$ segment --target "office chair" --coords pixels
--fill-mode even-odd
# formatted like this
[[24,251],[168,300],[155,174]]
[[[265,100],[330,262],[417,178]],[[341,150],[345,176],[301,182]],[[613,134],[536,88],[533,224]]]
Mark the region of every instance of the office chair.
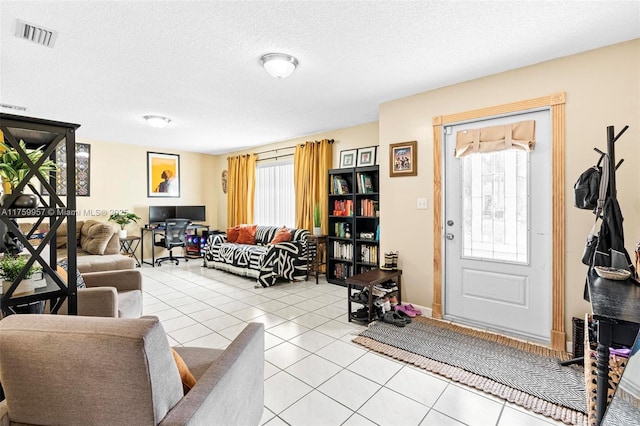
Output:
[[158,258],[155,262],[157,266],[161,266],[161,262],[166,261],[173,261],[177,266],[179,262],[178,258],[183,258],[186,262],[188,259],[184,256],[174,257],[171,250],[176,247],[182,247],[186,251],[186,232],[187,228],[192,222],[188,219],[166,219],[164,226],[165,227],[164,234],[155,234],[161,236],[161,240],[154,240],[154,246],[163,247],[169,250],[169,256]]

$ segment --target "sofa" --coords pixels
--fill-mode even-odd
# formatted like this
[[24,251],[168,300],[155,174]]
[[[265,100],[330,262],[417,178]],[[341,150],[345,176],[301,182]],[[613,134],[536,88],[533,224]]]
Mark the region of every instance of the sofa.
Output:
[[[117,230],[109,224],[93,220],[76,221],[76,234],[74,240],[77,252],[77,268],[81,273],[130,269],[135,269],[135,260],[120,253],[120,244]],[[43,237],[49,231],[49,224],[43,222],[32,232],[33,223],[19,223],[20,228],[24,235],[31,235],[30,243],[34,246],[38,246],[38,239]],[[67,233],[67,224],[63,222],[56,232],[57,259],[59,260],[67,257],[67,244],[69,239]]]
[[[240,275],[257,279],[257,283],[263,287],[273,286],[279,277],[292,281],[296,278],[306,277],[307,251],[307,238],[310,234],[308,230],[270,226],[262,226],[252,225],[255,229],[254,237],[237,242],[229,242],[227,237],[232,231],[231,227],[226,233],[209,235],[204,250],[204,266]],[[289,240],[272,244],[277,233],[285,229],[290,235]],[[240,228],[247,227],[251,225],[240,225]]]
[[[264,325],[251,322],[224,350],[198,347],[176,347],[171,351],[164,329],[156,316],[135,319],[91,318],[76,316],[48,315],[12,315],[0,321],[0,377],[7,399],[0,403],[0,425],[93,425],[156,425],[165,426],[188,425],[259,425],[264,407]],[[189,372],[195,381],[187,382]]]

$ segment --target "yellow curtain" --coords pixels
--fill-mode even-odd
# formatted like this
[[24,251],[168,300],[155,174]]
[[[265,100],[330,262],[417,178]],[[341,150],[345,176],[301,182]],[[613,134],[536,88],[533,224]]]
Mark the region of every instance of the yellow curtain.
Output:
[[328,170],[332,168],[332,154],[333,140],[325,139],[321,141],[309,142],[296,146],[294,154],[294,182],[296,201],[296,228],[312,230],[314,226],[313,221],[314,204],[318,203],[320,207],[322,228],[324,235],[328,229],[328,218],[327,214],[328,198]]
[[247,154],[247,155],[228,157],[228,184],[227,215],[227,226],[230,227],[241,224],[253,224],[254,206],[255,178],[255,171],[257,158],[257,154]]

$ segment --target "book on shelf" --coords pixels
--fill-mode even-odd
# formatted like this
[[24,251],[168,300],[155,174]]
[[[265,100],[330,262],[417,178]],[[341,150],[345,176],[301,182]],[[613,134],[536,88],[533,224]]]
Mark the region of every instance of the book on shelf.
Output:
[[334,204],[333,213],[334,216],[353,216],[354,210],[353,204],[353,200],[334,200]]
[[335,237],[344,238],[350,238],[350,232],[351,232],[350,228],[350,224],[346,222],[338,222],[334,224],[334,235]]
[[335,194],[339,195],[346,194],[350,193],[348,182],[343,178],[339,176],[334,176],[332,180],[332,194],[336,195]]
[[359,211],[360,216],[366,216],[373,217],[377,216],[378,206],[378,201],[370,199],[361,199],[360,202],[360,213]]
[[351,265],[342,263],[337,263],[334,267],[334,278],[343,280],[353,275],[353,268]]
[[357,183],[358,193],[374,193],[373,182],[371,177],[369,174],[361,173],[356,173],[356,179]]
[[334,241],[333,246],[333,257],[338,259],[349,260],[349,261],[353,260],[353,244],[344,242]]
[[377,264],[378,262],[378,247],[371,245],[363,244],[360,248],[360,260],[361,262]]

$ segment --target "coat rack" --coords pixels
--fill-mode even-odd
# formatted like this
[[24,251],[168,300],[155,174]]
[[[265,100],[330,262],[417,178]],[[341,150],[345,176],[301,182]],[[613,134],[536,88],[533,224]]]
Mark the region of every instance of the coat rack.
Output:
[[615,160],[615,143],[629,127],[627,124],[616,136],[614,130],[614,126],[607,126],[607,152],[606,154],[597,148],[593,149],[600,154],[602,159],[603,156],[608,155],[609,167],[608,185],[610,196],[616,198],[617,194],[616,189],[616,171],[624,161],[622,158],[616,165]]

